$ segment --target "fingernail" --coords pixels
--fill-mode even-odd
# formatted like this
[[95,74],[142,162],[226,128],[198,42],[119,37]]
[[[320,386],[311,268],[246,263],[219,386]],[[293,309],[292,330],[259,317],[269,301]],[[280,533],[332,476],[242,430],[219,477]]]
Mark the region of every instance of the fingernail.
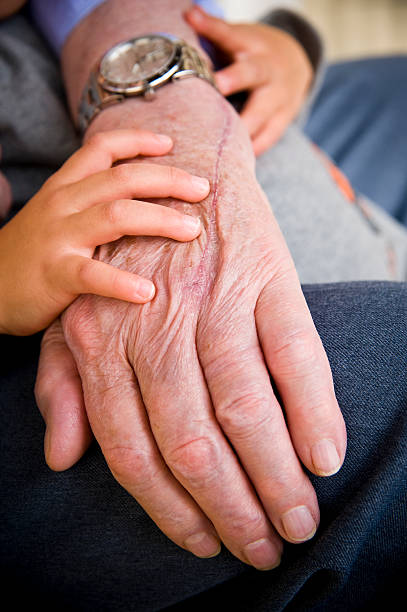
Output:
[[312,538],[316,531],[316,524],[310,512],[306,506],[298,506],[298,507],[291,509],[282,516],[282,520],[284,528],[288,536],[291,540],[301,542]]
[[158,141],[163,144],[170,145],[172,145],[172,140],[169,136],[161,134],[156,134],[155,136]]
[[249,544],[244,547],[243,551],[248,561],[257,569],[265,571],[273,569],[279,565],[281,560],[280,554],[270,540],[266,538],[262,538]]
[[210,188],[209,182],[206,178],[198,177],[194,177],[196,176],[192,177],[192,182],[195,187],[203,194],[207,194],[208,193]]
[[220,553],[221,547],[219,540],[211,534],[204,532],[200,532],[188,537],[184,544],[187,549],[192,553],[197,556],[203,558],[210,558],[215,556]]
[[314,445],[311,450],[311,458],[316,472],[321,476],[329,476],[338,472],[341,466],[341,461],[335,445],[330,439],[324,439]]
[[145,279],[140,279],[137,284],[137,288],[136,292],[138,296],[144,299],[151,299],[154,297],[155,293],[155,287],[153,283]]
[[198,217],[195,217],[191,215],[184,215],[184,222],[187,227],[195,232],[197,232],[200,227],[201,227],[201,223]]

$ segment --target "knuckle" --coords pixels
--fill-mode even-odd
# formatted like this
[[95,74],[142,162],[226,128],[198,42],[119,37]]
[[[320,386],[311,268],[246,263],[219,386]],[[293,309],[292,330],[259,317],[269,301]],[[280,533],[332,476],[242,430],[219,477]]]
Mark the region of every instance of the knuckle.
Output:
[[117,225],[122,223],[126,217],[126,208],[125,204],[123,200],[115,200],[106,205],[105,209],[106,219],[109,225]]
[[186,171],[182,169],[173,166],[169,166],[170,175],[169,176],[170,184],[174,187],[181,187],[189,183],[191,179],[191,175]]
[[174,223],[176,224],[183,223],[185,215],[179,211],[168,206],[162,205],[164,206],[160,206],[159,214],[157,214],[157,218],[163,223]]
[[134,178],[137,167],[133,164],[127,163],[125,164],[120,164],[112,168],[111,171],[112,178],[114,182],[123,185],[123,184],[128,185]]
[[51,348],[59,348],[65,346],[65,341],[62,330],[60,322],[56,321],[47,329],[43,336],[41,343],[41,350],[43,351],[47,350]]
[[186,481],[192,488],[197,490],[206,488],[216,479],[220,470],[221,462],[220,450],[215,441],[207,437],[200,437],[182,444],[169,452],[166,460],[169,466],[181,482]]
[[257,61],[252,63],[249,68],[253,71],[252,76],[253,81],[257,83],[262,83],[266,81],[268,77],[266,70],[267,70],[267,66],[268,62],[264,61],[264,57],[259,57]]
[[99,361],[103,357],[114,359],[110,351],[116,338],[105,333],[103,326],[102,321],[107,322],[103,308],[98,307],[98,297],[91,295],[83,295],[78,297],[63,315],[63,325],[64,335],[70,348],[74,355],[77,362],[87,374]]
[[[61,382],[69,384],[76,379],[78,375],[74,361],[65,359],[68,350],[60,325],[53,324],[45,333],[41,343],[41,351],[34,391],[35,398],[40,409],[44,412],[50,401],[55,394],[55,391],[60,388]],[[52,368],[49,364],[53,364]]]
[[272,265],[273,263],[271,282],[273,288],[277,291],[280,289],[283,290],[290,286],[299,283],[297,274],[294,262],[288,249],[285,244],[280,243],[273,252]]
[[61,175],[63,167],[63,166],[60,168],[49,177],[46,179],[41,188],[41,193],[46,193],[49,197],[52,193],[57,187],[60,180]]
[[256,533],[257,534],[261,533],[264,529],[265,523],[265,515],[259,510],[253,509],[252,513],[248,516],[247,513],[243,514],[242,513],[231,515],[228,519],[229,530],[237,535],[236,536],[240,540],[244,540],[248,539],[249,541],[257,539]]
[[279,470],[274,474],[272,478],[260,483],[267,492],[267,502],[277,510],[282,508],[293,507],[299,505],[313,505],[314,501],[314,495],[311,483],[307,478],[304,473],[295,473],[286,466],[281,465]]
[[151,453],[145,450],[118,446],[103,451],[110,469],[116,480],[125,487],[131,487],[132,491],[141,494],[154,486],[156,481],[157,469]]
[[269,423],[272,418],[272,413],[270,403],[270,399],[267,394],[261,391],[250,391],[230,400],[229,396],[224,402],[216,406],[216,417],[222,428],[228,436],[242,439],[249,438],[258,433]]
[[98,132],[91,135],[87,140],[84,146],[86,147],[93,148],[102,149],[106,148],[107,139],[107,135],[102,132]]
[[[63,317],[63,324],[64,334],[68,340],[68,344],[74,341],[80,344],[87,336],[89,331],[92,327],[91,323],[93,320],[93,310],[90,306],[90,301],[93,297],[85,295],[80,297],[68,308]],[[83,347],[86,348],[86,342]]]
[[93,260],[86,258],[81,258],[77,265],[76,273],[78,284],[81,288],[89,286],[90,278],[93,266]]
[[41,408],[47,405],[47,400],[52,394],[54,386],[50,383],[50,379],[46,376],[38,373],[34,388],[34,394],[36,401],[37,405]]
[[64,192],[64,187],[58,187],[54,189],[50,189],[48,194],[47,201],[47,208],[53,211],[59,211],[62,207],[65,211],[66,205],[66,198]]
[[[123,275],[125,275],[125,272],[122,272],[113,266],[109,266],[108,270],[106,270],[107,277],[109,281],[111,291],[113,295],[122,294],[123,290]],[[132,279],[135,280],[137,279]]]
[[245,84],[254,80],[254,66],[252,70],[252,66],[247,61],[242,61],[237,64],[235,70],[229,72],[229,77],[233,84],[233,86],[239,86],[241,82]]
[[293,377],[300,376],[305,372],[311,371],[315,371],[319,361],[320,347],[320,343],[315,334],[306,329],[300,329],[291,333],[273,346],[271,350],[271,359],[273,366],[279,371],[281,375],[287,374]]
[[164,205],[157,205],[157,209],[154,214],[155,214],[155,218],[154,222],[155,226],[155,234],[160,234],[167,235],[174,227],[178,227],[181,222],[182,224],[181,214],[176,210]]
[[174,185],[181,181],[182,171],[173,166],[168,166],[167,169],[168,176],[168,180],[171,185]]

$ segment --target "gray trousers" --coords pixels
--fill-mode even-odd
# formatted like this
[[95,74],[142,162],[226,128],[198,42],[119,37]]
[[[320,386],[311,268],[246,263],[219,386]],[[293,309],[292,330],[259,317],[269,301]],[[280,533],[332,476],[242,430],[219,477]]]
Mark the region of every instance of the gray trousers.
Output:
[[345,172],[357,189],[371,198],[396,219],[407,226],[407,157],[406,153],[407,131],[406,101],[407,97],[407,54],[397,56],[374,58],[333,64],[327,69],[323,83],[306,127],[307,134],[325,150]]
[[[338,474],[326,480],[311,476],[321,507],[321,524],[316,536],[304,545],[286,545],[281,567],[271,572],[257,572],[236,559],[225,550],[215,559],[201,560],[175,546],[157,528],[137,503],[114,481],[96,443],[76,466],[63,473],[52,473],[44,463],[42,445],[44,425],[34,403],[33,390],[40,337],[24,338],[0,337],[3,366],[0,372],[0,463],[0,571],[3,599],[23,608],[39,606],[44,610],[79,612],[133,612],[169,609],[179,612],[200,608],[218,610],[224,606],[241,612],[359,610],[381,605],[393,609],[398,597],[404,596],[404,573],[407,562],[407,336],[405,326],[407,311],[407,287],[404,283],[325,283],[339,280],[404,278],[405,270],[405,232],[377,210],[372,213],[341,195],[329,169],[303,136],[293,127],[282,142],[258,161],[258,173],[289,244],[303,280],[326,282],[304,287],[305,295],[331,362],[337,395],[347,424],[349,443],[345,464]],[[0,26],[0,138],[4,148],[5,170],[12,183],[16,208],[24,203],[48,175],[58,167],[78,143],[66,113],[57,68],[44,46],[21,17]],[[397,254],[397,266],[385,263],[390,252]]]
[[3,601],[13,601],[13,608],[68,612],[149,612],[173,606],[177,612],[230,609],[242,612],[312,611],[316,612],[382,609],[397,610],[405,594],[405,569],[407,565],[407,338],[404,327],[407,316],[407,284],[385,282],[306,285],[305,296],[331,362],[337,396],[348,427],[348,449],[344,465],[338,474],[326,479],[310,476],[320,502],[321,523],[314,539],[302,545],[285,544],[281,567],[269,572],[259,572],[240,562],[224,548],[217,558],[205,560],[194,557],[168,540],[129,494],[112,478],[98,445],[94,444],[80,462],[68,471],[54,474],[46,467],[43,456],[44,425],[34,402],[33,391],[40,338],[0,337],[0,350],[4,358],[0,378],[1,471],[0,476],[0,574]]

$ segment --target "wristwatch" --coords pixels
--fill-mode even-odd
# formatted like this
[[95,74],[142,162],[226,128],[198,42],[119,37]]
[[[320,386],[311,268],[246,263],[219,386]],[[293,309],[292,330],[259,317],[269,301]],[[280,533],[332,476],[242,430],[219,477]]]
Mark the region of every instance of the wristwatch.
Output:
[[92,71],[83,93],[80,103],[78,119],[79,129],[84,132],[92,120],[106,107],[121,102],[130,96],[142,96],[146,99],[153,99],[157,88],[174,80],[195,76],[205,79],[215,87],[212,73],[206,62],[195,49],[184,41],[168,34],[148,34],[119,43],[109,50]]

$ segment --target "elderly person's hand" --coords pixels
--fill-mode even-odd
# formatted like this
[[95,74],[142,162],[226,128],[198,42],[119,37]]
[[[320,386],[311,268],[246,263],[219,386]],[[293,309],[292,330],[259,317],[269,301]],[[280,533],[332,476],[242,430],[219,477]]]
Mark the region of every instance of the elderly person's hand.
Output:
[[[91,296],[80,297],[63,316],[64,333],[79,369],[89,423],[115,477],[143,506],[157,524],[176,543],[203,557],[217,552],[216,534],[238,558],[261,568],[276,565],[282,548],[272,526],[287,540],[297,543],[313,536],[319,520],[316,496],[298,458],[316,474],[326,475],[339,469],[346,448],[343,422],[335,398],[328,362],[303,298],[292,260],[267,202],[256,181],[250,147],[235,113],[206,83],[183,82],[184,97],[176,102],[184,113],[193,100],[193,119],[198,125],[201,108],[213,108],[194,147],[176,143],[171,163],[211,178],[211,194],[204,203],[190,208],[189,214],[199,213],[204,229],[197,241],[181,245],[161,238],[128,238],[101,248],[99,256],[103,261],[152,278],[158,290],[154,301],[142,307]],[[46,407],[46,421],[54,435],[47,435],[49,465],[60,468],[61,442],[58,365],[50,353],[44,352],[37,385],[38,405]],[[269,378],[270,371],[285,408],[286,420]],[[55,374],[46,377],[46,361]],[[165,96],[179,94],[175,88]],[[54,421],[59,419],[59,436]]]
[[215,74],[216,83],[223,95],[228,96],[234,93],[247,90],[249,94],[248,99],[241,113],[241,117],[249,131],[255,154],[259,155],[276,143],[299,112],[313,79],[313,68],[302,45],[292,36],[278,28],[263,24],[230,24],[223,20],[206,14],[201,8],[196,6],[186,13],[186,18],[195,31],[209,40],[230,58],[230,65]]
[[[345,455],[346,437],[343,420],[336,401],[328,361],[306,305],[292,261],[268,203],[255,178],[252,146],[241,121],[227,102],[209,84],[200,79],[187,79],[159,90],[153,103],[134,98],[105,110],[92,122],[88,135],[117,127],[139,127],[168,134],[175,141],[172,154],[156,160],[209,178],[212,192],[201,204],[166,203],[201,218],[203,232],[194,242],[182,244],[158,238],[125,238],[100,248],[98,259],[151,278],[158,290],[152,303],[141,306],[93,296],[82,296],[69,307],[61,321],[72,359],[56,326],[45,336],[36,389],[37,400],[47,422],[46,449],[48,463],[55,469],[67,468],[84,452],[93,432],[116,479],[135,497],[165,534],[182,547],[203,558],[218,553],[220,539],[236,557],[262,570],[278,564],[282,547],[280,536],[294,543],[313,537],[320,517],[315,492],[300,462],[317,475],[328,475],[338,470]],[[69,42],[71,53],[77,57],[75,68],[66,68],[79,92],[81,78],[74,70],[86,72],[78,41],[86,41],[91,65],[106,42],[92,25],[107,19],[111,32],[114,15],[119,14],[122,40],[138,26],[126,23],[131,12],[115,11],[115,1],[104,3]],[[168,10],[168,25],[175,34],[189,36],[178,28],[185,2],[163,4],[161,0],[154,7]],[[142,27],[153,32],[154,1],[139,2],[144,8]],[[270,372],[279,394],[278,400],[270,380]]]

